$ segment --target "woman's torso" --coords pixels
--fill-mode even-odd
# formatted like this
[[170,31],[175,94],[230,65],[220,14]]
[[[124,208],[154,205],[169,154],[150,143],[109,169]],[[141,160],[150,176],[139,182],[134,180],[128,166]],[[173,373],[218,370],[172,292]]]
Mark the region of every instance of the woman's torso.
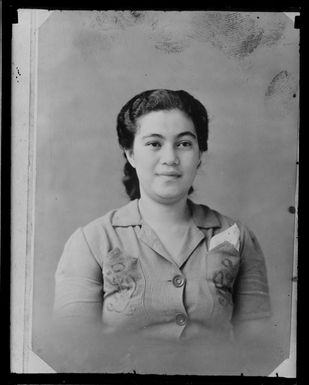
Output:
[[[192,212],[192,219],[177,263],[171,257],[154,231],[141,218],[136,200],[121,208],[113,211],[86,226],[75,233],[75,237],[82,237],[91,255],[82,257],[84,265],[87,258],[91,260],[93,275],[85,276],[84,290],[93,290],[96,305],[101,306],[99,311],[103,326],[103,330],[107,333],[138,331],[148,336],[168,338],[188,338],[204,336],[226,339],[232,337],[233,321],[235,314],[235,282],[240,274],[242,244],[247,234],[240,224],[206,207],[189,202]],[[61,273],[61,267],[58,267],[58,280]],[[262,275],[259,281],[264,284]],[[80,311],[77,306],[74,311]],[[95,271],[96,264],[99,271]]]

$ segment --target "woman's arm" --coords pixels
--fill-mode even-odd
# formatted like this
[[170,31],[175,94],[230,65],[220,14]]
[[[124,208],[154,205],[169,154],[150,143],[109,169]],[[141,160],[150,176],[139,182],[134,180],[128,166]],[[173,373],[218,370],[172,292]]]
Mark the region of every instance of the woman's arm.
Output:
[[261,248],[254,234],[250,230],[243,226],[240,226],[241,230],[240,255],[240,263],[237,277],[234,284],[233,295],[234,308],[232,321],[235,327],[242,322],[271,318],[271,303],[270,299],[267,275],[265,258]]
[[55,274],[55,293],[53,313],[53,318],[51,323],[48,343],[49,347],[49,361],[52,362],[57,371],[66,372],[82,372],[90,369],[89,364],[97,357],[97,347],[94,343],[100,338],[102,325],[103,283],[102,267],[90,247],[82,229],[80,228],[74,232],[67,242],[65,246]]
[[88,244],[82,229],[75,231],[66,244],[63,253],[59,262],[55,276],[54,320],[64,324],[74,322],[79,323],[84,321],[89,322],[99,321],[101,318],[103,299],[103,288],[102,269],[91,250]]
[[266,264],[264,256],[260,246],[254,234],[247,227],[242,227],[240,254],[240,265],[238,275],[235,282],[233,295],[234,299],[234,309],[232,322],[234,327],[234,335],[239,349],[238,352],[241,357],[243,368],[243,372],[250,375],[268,375],[284,358],[283,346],[279,339],[277,329],[271,317],[271,304],[267,277]]

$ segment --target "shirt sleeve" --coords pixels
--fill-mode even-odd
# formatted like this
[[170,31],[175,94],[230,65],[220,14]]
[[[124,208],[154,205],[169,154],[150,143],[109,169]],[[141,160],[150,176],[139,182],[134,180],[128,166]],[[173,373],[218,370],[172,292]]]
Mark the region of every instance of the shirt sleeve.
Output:
[[234,324],[238,322],[270,317],[271,315],[271,309],[265,259],[262,251],[257,239],[251,230],[243,226],[242,225],[240,252],[240,261],[239,272],[234,286],[233,295],[234,305],[233,318],[232,320]]
[[103,286],[102,269],[98,261],[95,257],[88,244],[82,228],[76,230],[66,243],[55,274],[54,320],[58,321],[68,319],[97,321],[101,318],[103,295]]

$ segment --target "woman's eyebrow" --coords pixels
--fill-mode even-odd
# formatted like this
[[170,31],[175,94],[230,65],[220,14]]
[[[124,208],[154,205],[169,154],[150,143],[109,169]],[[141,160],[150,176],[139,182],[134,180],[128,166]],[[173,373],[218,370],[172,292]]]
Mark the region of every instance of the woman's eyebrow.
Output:
[[[176,137],[179,138],[185,136],[190,136],[195,139],[197,138],[195,134],[193,132],[189,131],[179,133]],[[152,137],[163,139],[166,138],[163,135],[155,133],[151,133],[153,134],[149,134],[142,137],[142,139],[146,139]]]
[[188,136],[190,136],[194,138],[195,140],[197,137],[193,132],[189,131],[184,131],[186,132],[183,132],[177,135],[177,137]]
[[154,134],[150,134],[143,136],[142,135],[142,139],[146,139],[152,137],[162,138],[163,140],[164,136],[159,134],[153,133]]

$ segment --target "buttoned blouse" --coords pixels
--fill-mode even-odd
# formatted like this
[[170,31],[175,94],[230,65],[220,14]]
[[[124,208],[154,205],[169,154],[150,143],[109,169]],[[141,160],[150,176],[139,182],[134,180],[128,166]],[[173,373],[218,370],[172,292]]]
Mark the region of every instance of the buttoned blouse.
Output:
[[215,211],[204,205],[195,204],[188,199],[188,203],[191,213],[191,220],[184,244],[176,263],[169,254],[154,231],[141,217],[138,206],[138,200],[134,200],[117,210],[113,210],[102,217],[75,231],[66,244],[55,274],[55,291],[54,314],[58,320],[63,319],[93,321],[100,320],[105,333],[129,332],[139,332],[147,336],[177,339],[205,336],[211,338],[233,338],[233,328],[236,323],[270,316],[270,304],[265,262],[263,254],[255,235],[244,225]]

